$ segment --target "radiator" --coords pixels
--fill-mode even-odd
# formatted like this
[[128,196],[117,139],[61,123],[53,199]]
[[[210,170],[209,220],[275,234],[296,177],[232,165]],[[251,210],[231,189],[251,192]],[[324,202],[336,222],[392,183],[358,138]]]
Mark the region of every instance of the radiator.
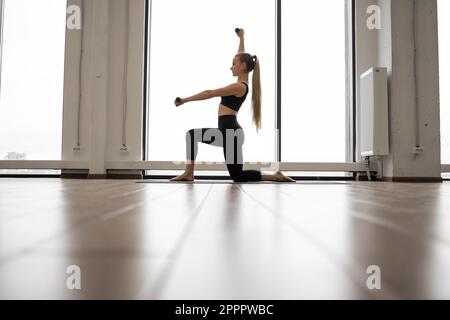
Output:
[[389,154],[389,130],[388,117],[387,68],[373,67],[360,76],[360,148],[362,157],[377,156],[385,156]]

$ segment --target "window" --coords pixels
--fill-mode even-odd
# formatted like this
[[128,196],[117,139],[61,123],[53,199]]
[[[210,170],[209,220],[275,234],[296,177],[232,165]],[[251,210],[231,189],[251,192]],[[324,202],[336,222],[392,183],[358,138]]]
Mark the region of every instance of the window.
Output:
[[0,160],[61,160],[64,60],[66,8],[66,1],[58,0],[4,0],[4,7],[2,37],[0,111]]
[[282,4],[282,68],[281,147],[282,162],[346,162],[345,132],[346,96],[346,79],[345,2],[333,0],[306,1],[284,0]]
[[448,89],[450,86],[450,20],[450,1],[446,0],[438,0],[438,6],[439,50],[440,80],[440,105],[441,127],[441,162],[444,164],[450,164],[450,127],[449,123],[450,115],[450,93]]
[[[150,2],[149,43],[147,137],[147,161],[185,161],[185,132],[192,128],[217,127],[217,111],[220,99],[192,102],[175,109],[173,102],[177,96],[186,97],[208,89],[222,87],[238,79],[232,77],[230,69],[232,59],[238,49],[238,39],[234,33],[234,28],[242,26],[246,31],[246,51],[259,56],[261,62],[262,104],[263,129],[258,135],[252,123],[251,106],[251,96],[248,97],[237,118],[245,131],[244,162],[276,162],[276,140],[277,84],[277,6],[281,4],[281,40],[282,46],[281,63],[281,158],[283,162],[346,162],[346,69],[346,2],[333,0],[307,1],[282,0],[212,2],[205,0],[186,1],[178,0],[154,0]],[[222,149],[200,144],[197,161],[223,161]],[[258,7],[258,14],[248,14]]]
[[[261,63],[262,107],[262,128],[258,135],[252,121],[250,92],[238,115],[238,121],[245,130],[244,161],[275,161],[275,140],[274,133],[276,76],[275,71],[275,0],[249,0],[245,1],[233,0],[219,2],[204,0],[187,1],[181,0],[152,0],[151,5],[149,54],[148,131],[148,161],[185,161],[185,132],[192,128],[209,127],[217,127],[218,107],[220,103],[220,98],[188,103],[178,108],[174,106],[173,102],[177,96],[184,97],[191,96],[204,90],[220,88],[237,81],[232,75],[230,68],[234,57],[238,50],[239,40],[234,31],[236,27],[244,27],[246,34],[245,43],[247,52],[258,55]],[[224,161],[222,149],[206,145],[200,145],[197,161]],[[249,77],[250,89],[252,72]],[[257,14],[249,14],[257,9]]]

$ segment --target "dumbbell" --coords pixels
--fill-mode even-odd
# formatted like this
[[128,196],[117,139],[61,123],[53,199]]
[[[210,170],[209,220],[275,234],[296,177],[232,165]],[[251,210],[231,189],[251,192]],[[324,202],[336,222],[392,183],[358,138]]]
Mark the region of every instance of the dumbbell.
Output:
[[237,34],[241,31],[240,30],[239,28],[236,28],[235,31]]
[[[175,101],[177,103],[181,103],[181,98],[179,97],[177,97]],[[177,105],[177,107],[178,107],[178,106]]]

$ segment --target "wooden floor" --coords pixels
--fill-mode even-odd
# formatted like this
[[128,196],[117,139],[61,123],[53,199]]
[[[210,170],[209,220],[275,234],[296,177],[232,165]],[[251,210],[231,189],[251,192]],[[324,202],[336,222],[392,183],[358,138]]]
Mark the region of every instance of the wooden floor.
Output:
[[[450,184],[421,184],[370,182],[300,182],[293,184],[250,183],[244,184],[204,181],[197,183],[144,183],[132,180],[81,180],[0,178],[0,299],[276,299],[433,299],[450,299]],[[66,288],[67,268],[72,264],[81,268],[81,290],[70,290]],[[381,290],[369,290],[367,286],[367,268],[373,265],[379,266],[381,271]]]

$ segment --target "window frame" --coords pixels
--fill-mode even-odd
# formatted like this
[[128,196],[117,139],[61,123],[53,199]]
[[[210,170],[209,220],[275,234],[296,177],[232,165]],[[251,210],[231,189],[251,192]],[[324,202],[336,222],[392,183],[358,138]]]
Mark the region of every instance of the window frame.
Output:
[[[340,163],[322,163],[317,162],[310,163],[298,162],[290,163],[282,162],[281,154],[282,120],[281,122],[282,102],[282,86],[281,79],[282,63],[281,59],[282,39],[281,35],[282,31],[282,19],[281,0],[274,0],[276,11],[276,66],[276,80],[275,135],[276,161],[280,164],[263,162],[256,163],[252,162],[245,162],[246,167],[250,169],[263,169],[266,167],[268,171],[275,168],[286,171],[313,171],[336,172],[348,172],[352,178],[356,178],[356,172],[365,171],[365,167],[362,163],[357,163],[355,154],[356,146],[356,87],[355,30],[356,26],[355,21],[355,0],[345,0],[346,30],[346,114],[346,162]],[[144,116],[143,145],[143,160],[149,167],[144,170],[181,170],[184,168],[182,164],[165,161],[148,161],[148,107],[149,85],[148,73],[149,71],[151,58],[149,53],[151,44],[150,31],[151,30],[152,0],[146,0],[145,57],[145,68],[144,73],[145,83],[143,112]],[[226,170],[225,164],[209,165],[201,164],[196,165],[196,169],[202,171],[209,171]],[[164,177],[162,176],[153,176],[146,173],[143,177]],[[206,176],[209,178],[220,178],[220,176]],[[348,14],[351,9],[351,15]]]

